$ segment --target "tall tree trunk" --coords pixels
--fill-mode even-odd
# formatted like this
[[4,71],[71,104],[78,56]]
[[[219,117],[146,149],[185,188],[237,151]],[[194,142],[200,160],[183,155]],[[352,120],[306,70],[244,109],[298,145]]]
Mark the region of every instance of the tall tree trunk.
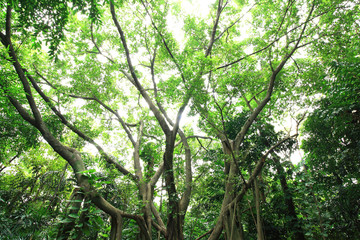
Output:
[[[224,223],[223,221],[224,230],[226,237],[227,240],[241,240],[243,239],[243,235],[242,226],[240,221],[241,217],[239,215],[239,211],[237,211],[237,204],[233,205],[228,211],[225,212],[224,217]],[[229,203],[233,201],[236,195],[235,192],[235,182],[237,170],[235,163],[232,160],[230,163],[227,182],[225,188],[225,194],[222,206],[226,206]]]
[[172,135],[166,138],[166,147],[165,152],[163,157],[164,161],[164,174],[165,184],[169,200],[168,203],[168,220],[166,230],[167,228],[167,233],[166,240],[184,240],[183,231],[183,218],[180,213],[180,200],[178,196],[175,184],[174,170],[173,165],[174,140],[175,137],[176,136]]

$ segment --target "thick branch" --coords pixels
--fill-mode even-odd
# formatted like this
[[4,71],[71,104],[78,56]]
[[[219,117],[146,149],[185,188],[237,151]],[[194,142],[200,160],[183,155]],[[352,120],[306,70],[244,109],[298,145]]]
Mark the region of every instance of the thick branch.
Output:
[[160,231],[164,231],[163,234],[166,235],[166,227],[159,214],[156,208],[155,207],[153,202],[151,202],[151,208],[152,212],[154,215],[156,219],[162,230]]
[[160,177],[163,172],[164,168],[164,164],[162,163],[159,167],[155,174],[152,177],[150,181],[150,184],[153,188],[157,182],[158,181]]
[[31,125],[35,126],[36,122],[35,120],[27,110],[13,97],[6,91],[3,85],[0,85],[4,92],[5,92],[6,96],[9,100],[10,102],[16,109],[23,119],[30,123]]
[[11,4],[9,3],[7,4],[6,15],[6,19],[5,26],[6,30],[5,28],[6,37],[5,37],[7,42],[10,43],[11,41],[11,25],[12,11]]
[[[30,85],[20,64],[11,42],[11,13],[12,9],[10,4],[9,3],[7,7],[6,22],[6,34],[5,39],[2,39],[2,42],[5,47],[8,48],[8,52],[9,56],[12,60],[11,62],[15,69],[18,76],[19,77],[24,89],[26,97],[34,117],[36,124],[37,124],[41,125],[42,121],[41,115],[38,109],[35,101],[33,97]],[[12,98],[8,100],[12,101]]]
[[141,181],[143,177],[142,172],[141,166],[140,163],[140,158],[139,153],[140,149],[141,139],[143,131],[144,124],[141,120],[140,125],[137,140],[135,144],[134,151],[134,165],[135,173],[139,180]]

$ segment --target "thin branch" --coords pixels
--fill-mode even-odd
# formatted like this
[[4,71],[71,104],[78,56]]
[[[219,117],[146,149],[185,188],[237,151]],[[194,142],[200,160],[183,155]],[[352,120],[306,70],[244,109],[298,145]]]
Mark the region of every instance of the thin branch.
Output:
[[281,140],[277,143],[268,149],[268,151],[260,158],[251,175],[247,183],[247,185],[244,185],[241,191],[231,203],[229,203],[228,207],[229,209],[237,202],[242,199],[242,198],[257,176],[261,171],[269,154],[270,154],[277,148],[285,142],[289,140],[298,136],[298,133],[295,134],[287,137]]
[[211,229],[207,232],[198,237],[196,240],[200,240],[201,239],[207,235],[211,234],[211,232],[215,229],[213,228]]
[[[12,162],[17,158],[20,156],[21,152],[20,150],[19,152],[6,163],[8,165],[12,163],[10,162]],[[3,165],[3,166],[0,170],[1,173],[7,166]]]
[[275,38],[277,37],[277,33],[279,33],[281,29],[284,22],[285,18],[287,14],[287,13],[295,1],[296,0],[289,0],[287,7],[284,13],[280,24],[279,25],[279,26],[276,32]]
[[21,41],[19,45],[17,47],[15,51],[17,54],[18,51],[25,41],[29,36],[30,35],[26,35]]
[[245,101],[246,105],[247,105],[251,112],[254,112],[254,110],[250,104],[250,102],[251,100],[248,101],[246,97],[244,92],[240,89],[239,90],[240,92]]
[[[96,97],[92,97],[80,96],[72,94],[69,94],[70,97],[75,98],[86,100],[93,100],[97,102],[103,107],[110,112],[116,116],[116,118],[122,126],[126,133],[133,146],[135,147],[135,142],[131,133],[128,127],[133,127],[137,126],[137,124],[133,124],[125,123],[118,113],[118,112],[112,109],[107,105]],[[50,83],[37,69],[35,65],[34,64],[36,74],[42,78],[46,83],[54,89],[57,90],[57,87]]]
[[[229,63],[222,66],[217,67],[211,71],[217,70],[228,67],[237,63],[251,56],[259,53],[267,49],[273,45],[274,43],[278,41],[283,37],[289,33],[305,25],[309,22],[329,12],[332,9],[328,9],[328,10],[321,13],[311,18],[309,18],[304,22],[293,28],[289,30],[281,36],[275,39],[266,46],[252,53],[246,55],[234,61]],[[205,73],[208,74],[209,72]]]
[[150,18],[152,24],[154,28],[160,36],[164,46],[171,58],[179,72],[181,76],[183,83],[185,83],[185,77],[181,68],[173,54],[168,45],[163,35],[160,31],[156,25],[143,0],[141,0],[141,2],[143,5],[145,9],[145,10]]
[[[208,151],[203,145],[198,137],[197,139],[196,137],[196,141],[197,140],[201,147],[202,148],[206,151]],[[198,153],[194,154],[197,155],[197,154]],[[200,149],[199,150],[200,152]]]
[[57,87],[48,81],[47,78],[44,77],[38,70],[35,64],[33,64],[34,70],[35,68],[35,73],[42,79],[51,87],[56,90],[57,88]]
[[207,139],[214,140],[214,138],[205,136],[196,135],[192,135],[192,136],[185,137],[188,139],[192,138],[196,138]]
[[[269,85],[268,87],[266,96],[250,116],[239,133],[237,135],[235,139],[235,147],[238,148],[243,140],[245,136],[245,135],[255,119],[266,105],[270,99],[272,94],[277,74],[280,72],[288,60],[298,48],[300,42],[307,26],[307,24],[304,24],[304,26],[297,41],[295,45],[289,54],[286,55],[282,61],[275,70],[274,70],[270,79]],[[314,4],[313,4],[311,9],[305,22],[307,23],[311,16],[314,10]]]
[[115,61],[106,55],[104,55],[95,41],[93,33],[93,23],[91,23],[91,32],[90,30],[91,34],[91,40],[95,47],[98,51],[99,52],[86,51],[90,53],[100,54],[106,58],[112,63],[113,63],[114,65]]
[[222,37],[225,32],[226,32],[235,25],[248,13],[258,4],[256,3],[254,4],[250,7],[248,11],[241,16],[227,27],[218,35],[219,36],[215,38],[214,41],[216,41]]

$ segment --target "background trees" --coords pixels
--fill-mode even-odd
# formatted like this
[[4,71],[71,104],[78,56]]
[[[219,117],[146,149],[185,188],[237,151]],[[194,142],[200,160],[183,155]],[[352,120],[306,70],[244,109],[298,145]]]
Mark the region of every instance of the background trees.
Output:
[[[219,1],[210,4],[203,15],[185,11],[181,2],[111,1],[100,2],[92,1],[2,1],[1,30],[1,105],[6,120],[2,132],[11,138],[1,138],[5,167],[11,161],[24,167],[11,167],[3,173],[4,224],[8,224],[10,214],[24,202],[32,205],[27,209],[36,209],[39,196],[43,196],[44,217],[54,219],[47,231],[52,238],[127,239],[192,239],[203,237],[211,239],[258,239],[346,237],[355,236],[359,213],[347,210],[331,211],[327,204],[340,207],[340,202],[348,200],[350,205],[357,201],[356,196],[340,198],[338,192],[345,191],[349,195],[357,189],[357,153],[358,110],[357,105],[358,58],[353,41],[359,19],[358,6],[352,2],[300,1],[271,2]],[[289,159],[294,148],[299,126],[305,116],[298,113],[310,107],[314,108],[303,128],[304,140],[303,147],[306,152],[304,168],[293,166]],[[13,180],[10,172],[27,175],[28,182],[12,193],[8,186]],[[295,127],[286,131],[275,130],[288,115],[293,115]],[[46,179],[52,171],[57,181],[46,190],[37,181],[41,178]],[[49,159],[47,166],[29,160],[20,153],[33,154],[37,151],[41,162]],[[44,233],[41,227],[29,228],[30,235],[37,237]],[[45,141],[55,151],[43,150]],[[340,229],[351,226],[346,234]],[[335,191],[324,191],[332,185]],[[324,177],[319,175],[322,171],[329,175]],[[39,227],[42,220],[35,219]],[[345,171],[336,168],[340,164]]]

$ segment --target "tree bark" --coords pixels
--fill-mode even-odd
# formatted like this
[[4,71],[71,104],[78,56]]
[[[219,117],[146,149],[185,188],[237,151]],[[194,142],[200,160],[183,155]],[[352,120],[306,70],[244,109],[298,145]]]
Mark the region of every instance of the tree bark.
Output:
[[[243,239],[243,234],[241,222],[240,223],[241,216],[238,215],[240,211],[237,211],[237,203],[235,205],[224,211],[223,215],[223,226],[226,238],[226,239],[231,240],[239,240]],[[227,205],[234,200],[235,196],[235,187],[237,176],[238,171],[235,162],[231,160],[231,156],[229,153],[229,158],[228,162],[229,168],[224,170],[228,172],[226,182],[225,189],[225,193],[223,201],[222,206],[226,206]],[[223,151],[226,152],[226,149]]]

